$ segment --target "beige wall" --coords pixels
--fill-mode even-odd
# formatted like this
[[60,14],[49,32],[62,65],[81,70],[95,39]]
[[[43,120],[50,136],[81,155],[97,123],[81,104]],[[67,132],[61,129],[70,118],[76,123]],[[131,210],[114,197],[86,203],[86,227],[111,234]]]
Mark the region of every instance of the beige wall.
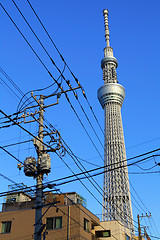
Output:
[[[102,230],[110,230],[111,232],[111,237],[109,239],[111,240],[115,240],[115,237],[118,240],[126,240],[126,233],[130,238],[131,236],[129,229],[125,228],[122,224],[117,221],[106,221],[104,222],[100,222],[100,226],[95,226],[95,230],[94,228],[93,232],[95,235],[95,231]],[[107,237],[105,238],[99,238],[99,240],[101,240],[108,239]]]
[[[69,229],[70,239],[79,240],[85,239],[88,240],[92,240],[91,227],[93,221],[95,224],[99,224],[99,219],[84,207],[80,204],[76,205],[73,205],[52,207],[48,211],[43,218],[43,223],[46,223],[46,218],[51,217],[62,216],[62,229],[52,230],[47,230],[48,234],[46,236],[46,240],[59,240],[63,239],[63,240],[67,239],[68,227],[68,220],[69,222]],[[21,239],[26,240],[31,240],[33,236],[34,232],[34,228],[35,210],[31,209],[26,210],[22,210],[5,212],[0,212],[0,225],[2,221],[12,221],[11,232],[4,234],[0,234],[0,240],[17,240]],[[90,227],[89,232],[84,230],[84,216],[89,222]],[[44,207],[43,212],[48,208]],[[68,212],[70,217],[68,218]],[[1,225],[0,228],[1,230]]]

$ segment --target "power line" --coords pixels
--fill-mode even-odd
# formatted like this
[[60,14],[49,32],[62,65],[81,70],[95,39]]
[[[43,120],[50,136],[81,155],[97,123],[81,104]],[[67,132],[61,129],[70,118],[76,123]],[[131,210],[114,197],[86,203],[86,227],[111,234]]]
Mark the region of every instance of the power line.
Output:
[[[34,31],[24,16],[18,7],[14,0],[12,0],[12,1],[23,18],[32,32],[36,38],[47,55],[50,59],[53,64],[54,62],[54,64],[59,72],[61,73],[61,75],[66,82],[69,86],[71,89],[70,83],[68,83],[68,82],[63,75],[51,57],[42,43],[35,33]],[[78,99],[77,94],[75,95],[74,93],[74,95],[76,98],[86,118],[95,134],[103,149],[103,145],[94,128],[85,111],[83,107]],[[96,149],[96,151],[100,154],[97,147],[96,146],[89,135],[86,129],[82,123],[82,122],[79,117],[77,113],[73,107],[73,106],[69,100],[69,99],[66,94],[65,95],[67,99],[70,104],[70,105],[77,117],[88,136],[90,140]]]
[[[38,37],[35,32],[26,19],[17,5],[14,0],[12,0],[12,1],[23,18],[34,35],[45,52],[51,61],[53,64],[54,62],[54,64],[57,69],[61,74],[61,75],[68,85],[69,85],[67,81],[57,66],[53,60],[44,46]],[[92,129],[97,138],[100,143],[103,149],[103,145],[94,128],[85,111],[78,98],[77,96],[76,98],[84,114]],[[76,115],[77,117],[77,114]],[[92,143],[93,145],[93,142]]]
[[[71,106],[71,107],[74,111],[74,112],[76,115],[82,126],[85,130],[85,131],[87,134],[92,143],[96,149],[99,154],[100,154],[95,144],[94,143],[86,130],[86,129],[83,124],[75,110],[73,106],[69,100],[68,96],[65,94],[66,97]],[[10,16],[9,16],[12,21],[16,27],[17,27],[13,21]],[[100,155],[102,159],[103,160],[102,156]],[[22,36],[24,36],[23,33]],[[18,30],[20,31],[19,28]],[[6,13],[6,10],[5,11]]]
[[[24,39],[27,43],[31,49],[34,53],[45,68],[50,75],[51,75],[49,71],[37,54],[32,47],[20,30],[8,13],[2,5],[1,3],[1,5],[3,9],[14,25]],[[103,161],[103,159],[98,149],[94,143],[92,139],[88,133],[88,132],[85,127],[81,120],[80,120],[79,116],[71,103],[66,93],[65,94],[65,95],[72,109],[76,115],[78,119],[85,131],[90,140]],[[74,94],[74,95],[78,101],[82,109],[85,114],[85,117],[86,115],[88,122],[89,120],[89,123],[94,131],[94,132],[98,138],[98,139],[100,142],[102,146],[103,148],[103,146],[99,138],[94,129],[85,112],[77,97],[75,96],[78,96]],[[63,76],[62,74],[62,76],[63,78],[69,86],[70,86],[70,85]],[[58,81],[57,83],[57,79],[56,81],[55,78],[52,77],[54,80],[57,84],[59,87]],[[20,12],[23,17],[24,17],[20,10],[18,9],[20,8],[17,8]],[[34,34],[36,37],[37,39],[37,37],[34,32]],[[14,3],[14,4],[16,3],[12,0]],[[28,22],[26,23],[30,26],[28,23]],[[59,88],[63,89],[62,87]],[[15,5],[16,7],[18,6],[16,5]],[[26,20],[25,17],[24,19]],[[31,30],[31,27],[30,28]],[[32,31],[33,33],[33,30]]]
[[58,82],[56,80],[49,71],[48,69],[41,59],[35,51],[31,45],[20,30],[13,20],[9,14],[0,2],[0,5],[6,14],[14,25],[23,38],[31,49],[33,53],[34,53],[40,62],[43,66],[54,81],[58,84]]
[[[103,190],[98,183],[94,180],[92,176],[88,173],[88,177],[85,173],[86,178],[90,181],[91,185],[92,184],[100,194],[102,196],[103,196],[102,191],[103,193]],[[73,153],[69,147],[67,146],[71,152],[71,154],[66,150],[70,156],[71,156],[73,160],[81,171],[82,172],[83,172],[81,168],[74,159],[73,157],[75,157],[78,162],[82,166],[85,171],[86,171],[86,169],[81,163],[78,159]],[[97,185],[99,189],[97,189],[98,188],[94,185],[96,184]],[[115,203],[114,204],[115,206],[119,208]],[[65,144],[66,146],[66,143],[64,141],[63,139],[63,141]],[[89,179],[91,178],[93,181],[93,182]],[[100,188],[101,191],[99,191]]]
[[[8,91],[14,97],[14,95],[18,98],[20,99],[19,97],[0,76],[0,79],[5,85],[4,87],[6,86],[12,93],[11,93]],[[14,93],[12,94],[12,93]],[[15,94],[13,95],[13,94]]]
[[[103,198],[103,193],[102,195],[103,190],[100,186],[88,172],[88,176],[85,174],[86,177],[90,182],[96,189],[98,191]],[[79,168],[79,166],[71,155],[70,155],[78,167],[81,171],[82,172],[83,172],[81,168],[80,166]],[[78,162],[82,166],[85,171],[86,171],[86,169],[77,158],[76,158]],[[121,211],[120,207],[117,206],[117,204],[113,203],[115,204],[112,204],[116,206],[116,209],[117,213],[119,213],[117,210],[118,207]],[[97,189],[98,188],[94,185],[96,184],[97,185],[99,189]],[[73,153],[72,151],[73,156],[75,157]],[[121,218],[122,220],[122,216],[120,216]],[[103,204],[102,207],[104,207]],[[125,214],[125,215],[129,216],[126,214]],[[123,219],[124,221],[126,220],[124,219]],[[92,182],[91,180],[92,178]]]
[[13,155],[12,156],[13,158]]
[[[155,153],[155,152],[160,150],[160,148],[156,149],[155,149],[151,151],[135,156],[128,159],[124,159],[124,160],[120,162],[124,162],[132,160],[136,158],[142,157],[149,154],[154,153]],[[37,139],[39,141],[41,141],[26,129],[17,123],[13,120],[6,114],[1,110],[0,111],[1,113],[8,118],[14,123],[29,134],[33,137]],[[102,167],[95,168],[93,171],[93,169],[86,172],[90,172],[101,169],[102,168],[109,166],[113,166],[115,164],[112,164]],[[153,154],[152,156],[150,156],[144,159],[144,160],[140,160],[135,163],[138,163],[145,160],[154,156]],[[44,143],[43,143],[44,145],[51,148],[48,144]],[[128,166],[135,164],[133,163]]]
[[[64,58],[57,47],[50,35],[42,22],[39,17],[35,10],[31,4],[29,0],[27,0],[28,3],[35,15],[41,25],[48,37],[58,53],[62,60],[65,64],[68,69],[78,85],[80,84],[78,79],[76,78],[74,74],[71,70],[69,66],[66,62]],[[104,136],[104,132],[103,129],[102,129],[100,124],[94,112],[92,107],[91,106],[87,97],[83,89],[85,88],[82,87],[83,96],[84,96],[92,113],[95,119],[98,124],[99,127],[103,134]]]
[[8,177],[1,173],[0,172],[0,176],[7,180],[16,185],[18,185],[18,183],[17,183]]
[[134,174],[138,175],[147,174],[159,174],[160,172],[160,171],[154,171],[152,172],[129,172],[129,174]]
[[[121,167],[116,167],[111,169],[105,170],[101,172],[93,174],[93,175],[90,176],[93,177],[103,174],[103,173],[116,170],[120,168],[124,168],[120,166]],[[58,179],[51,181],[52,182],[56,182],[62,180],[63,180],[74,177],[75,176],[74,174],[69,176],[68,176]],[[89,173],[93,171],[95,171],[98,169],[93,169],[85,172],[83,172],[76,174],[77,176],[81,175],[85,173],[86,173],[90,172]],[[73,179],[73,180],[66,181],[62,183],[61,183],[57,185],[62,185],[73,181],[77,181],[77,179]],[[142,159],[136,162],[141,162],[146,160],[147,158],[148,160],[148,157],[144,159]],[[132,163],[127,165],[128,167],[133,165],[136,163]],[[81,179],[85,179],[87,177],[81,177]],[[101,167],[101,168],[105,168],[108,166],[103,166],[105,167]]]
[[[78,179],[84,187],[88,190],[91,195],[103,206],[99,201],[97,198],[95,198],[95,197],[89,189],[82,183],[80,179],[76,176],[77,177],[77,181]],[[69,168],[72,172],[73,174],[73,171]],[[66,163],[65,162],[65,164],[66,164]],[[75,174],[74,173],[74,175],[75,175]],[[73,181],[73,180],[72,179],[72,181]]]
[[[2,174],[0,174],[0,176],[1,176],[6,179],[15,184],[19,186],[19,184],[10,179]],[[71,216],[72,220],[76,221],[76,223],[77,223],[82,227],[84,227],[80,225],[80,223],[75,220],[74,220]],[[78,207],[78,205],[76,205],[80,210],[84,212],[81,208]],[[68,196],[66,194],[65,195],[68,199]],[[61,211],[59,207],[57,208]],[[9,192],[8,190],[7,195]],[[66,213],[64,214],[67,215],[69,217]],[[31,191],[33,191],[32,188]],[[87,214],[86,211],[85,214]],[[63,210],[62,212],[64,213]],[[114,237],[113,234],[112,236]],[[116,237],[115,239],[117,239]],[[22,187],[22,189],[23,189],[23,188]],[[26,190],[27,192],[27,189]],[[17,191],[17,190],[16,189],[16,191]],[[64,195],[64,194],[63,193],[63,195]],[[70,198],[70,200],[71,200],[71,199]],[[102,227],[102,226],[101,225],[101,227]]]
[[1,147],[4,147],[2,148],[11,147],[16,145],[23,144],[28,142],[32,142],[32,140],[27,140],[25,141],[19,142],[11,144],[9,144]]

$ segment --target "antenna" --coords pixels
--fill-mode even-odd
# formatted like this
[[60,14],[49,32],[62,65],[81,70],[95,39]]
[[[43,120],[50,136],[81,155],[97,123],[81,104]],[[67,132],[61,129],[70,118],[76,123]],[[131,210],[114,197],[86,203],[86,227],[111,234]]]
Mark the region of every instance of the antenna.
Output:
[[110,37],[109,33],[108,18],[108,11],[109,10],[105,9],[103,11],[104,20],[105,30],[105,36],[107,47],[110,47],[110,43],[108,42],[110,42],[110,38],[108,37]]

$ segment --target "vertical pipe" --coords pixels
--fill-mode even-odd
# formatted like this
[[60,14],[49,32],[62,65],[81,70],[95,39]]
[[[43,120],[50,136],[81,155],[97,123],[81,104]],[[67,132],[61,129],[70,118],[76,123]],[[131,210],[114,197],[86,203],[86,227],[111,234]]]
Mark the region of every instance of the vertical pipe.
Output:
[[70,205],[68,205],[68,213],[67,226],[67,240],[71,239],[70,238]]

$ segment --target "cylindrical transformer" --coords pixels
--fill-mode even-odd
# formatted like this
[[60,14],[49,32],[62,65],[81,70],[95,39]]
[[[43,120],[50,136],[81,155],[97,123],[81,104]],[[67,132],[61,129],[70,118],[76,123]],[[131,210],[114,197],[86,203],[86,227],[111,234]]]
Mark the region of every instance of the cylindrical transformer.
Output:
[[30,177],[34,177],[36,173],[37,169],[36,171],[36,159],[33,157],[27,157],[24,162],[24,172],[26,176]]
[[40,165],[40,170],[42,174],[46,174],[50,173],[51,169],[51,159],[49,154],[45,153],[41,156]]

